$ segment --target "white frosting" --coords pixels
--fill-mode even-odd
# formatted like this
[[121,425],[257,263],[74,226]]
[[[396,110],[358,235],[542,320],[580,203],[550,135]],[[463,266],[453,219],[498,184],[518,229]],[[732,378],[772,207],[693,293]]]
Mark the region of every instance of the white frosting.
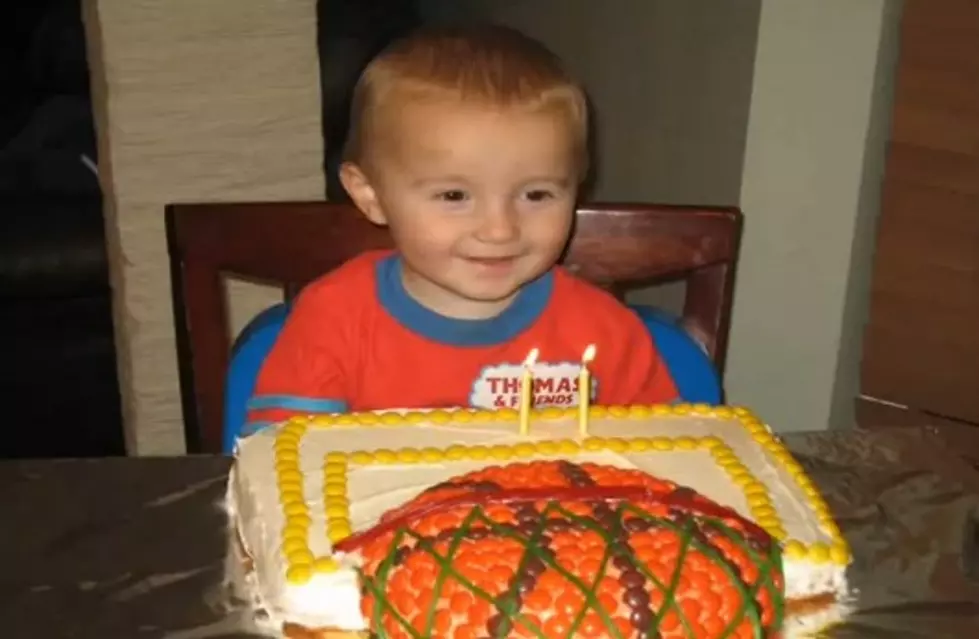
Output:
[[[280,549],[284,518],[279,501],[273,451],[276,429],[268,429],[239,442],[228,498],[247,554],[254,560],[256,597],[276,621],[291,621],[305,626],[360,630],[367,626],[359,611],[360,594],[355,571],[356,557],[335,555],[343,567],[335,573],[315,574],[309,582],[297,585],[285,580],[286,565]],[[324,456],[331,451],[343,452],[431,448],[444,449],[452,445],[474,446],[576,438],[577,425],[573,418],[533,421],[529,437],[519,436],[516,423],[497,421],[447,425],[431,424],[311,427],[301,439],[299,461],[304,477],[304,493],[312,521],[307,543],[314,556],[330,556],[332,549],[327,536],[322,494]],[[590,435],[601,437],[716,437],[724,441],[758,481],[765,484],[788,537],[809,545],[816,543],[833,544],[834,538],[822,529],[807,497],[785,469],[734,419],[691,416],[666,416],[643,418],[603,418],[590,420]],[[361,466],[351,463],[347,474],[350,517],[355,531],[371,527],[384,512],[401,505],[433,485],[474,470],[515,461],[486,459]],[[583,451],[570,459],[640,470],[691,488],[751,519],[751,510],[745,496],[705,449],[681,450],[640,452]],[[818,563],[784,557],[784,573],[788,600],[833,592],[842,600],[846,592],[845,566],[830,562]],[[787,626],[787,638],[804,629],[812,631],[812,622]]]

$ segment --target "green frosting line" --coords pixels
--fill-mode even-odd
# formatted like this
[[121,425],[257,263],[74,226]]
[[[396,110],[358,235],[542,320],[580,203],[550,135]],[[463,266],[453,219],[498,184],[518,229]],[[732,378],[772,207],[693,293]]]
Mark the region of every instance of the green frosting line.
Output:
[[[747,614],[752,623],[755,639],[764,639],[765,630],[757,611],[752,604],[764,578],[767,583],[772,582],[768,570],[773,566],[768,561],[758,564],[759,578],[751,589],[745,588],[741,578],[729,565],[725,557],[713,545],[705,544],[694,538],[694,547],[707,556],[726,574],[741,596],[741,603],[735,616],[729,623],[718,639],[726,639],[731,636],[738,624]],[[705,518],[705,523],[712,525],[747,552],[751,552],[750,546],[742,540],[740,535],[715,518]],[[669,528],[680,534],[680,527],[667,520],[653,517],[629,504],[625,507],[634,514],[663,527]],[[643,566],[639,565],[642,571],[657,583],[659,582]],[[777,618],[773,628],[781,627],[781,620]],[[776,594],[773,600],[778,600],[781,596]]]
[[[535,550],[540,547],[539,541],[547,526],[547,519],[546,514],[542,513],[528,540],[525,550],[514,574],[514,580],[510,587],[504,595],[508,603],[508,607],[512,608],[512,603],[515,599],[517,592],[518,584],[518,579],[531,559],[535,558],[539,558],[539,552],[535,554]],[[507,610],[500,606],[501,611],[505,613],[512,621],[519,612],[519,610]],[[545,513],[550,506],[549,504],[545,509]]]
[[379,636],[387,638],[387,634],[380,622],[380,612],[387,610],[407,631],[411,636],[417,639],[428,639],[427,637],[417,633],[407,620],[396,610],[384,596],[382,591],[375,584],[369,580],[365,580],[365,584],[370,591],[375,594],[375,601],[379,601],[384,600],[380,604],[375,606],[375,614],[373,618],[375,623],[375,628],[380,628]]
[[394,607],[386,597],[387,576],[394,564],[397,548],[407,532],[399,531],[393,538],[387,554],[379,567],[377,578],[379,585],[375,586],[374,580],[361,574],[364,583],[374,594],[375,602],[372,615],[373,627],[380,630],[386,638],[386,632],[383,631],[382,616],[385,610],[389,611],[399,623],[403,625],[412,636],[421,639],[426,639],[416,633],[412,627]]
[[688,520],[679,536],[681,541],[675,564],[677,567],[674,571],[670,584],[664,592],[664,601],[654,618],[652,627],[658,629],[660,623],[670,607],[674,608],[686,631],[688,637],[692,635],[692,629],[684,612],[676,600],[676,593],[683,568],[683,561],[691,544],[694,540],[694,528],[692,522]]
[[[568,581],[577,587],[585,596],[587,608],[591,608],[601,617],[607,628],[616,639],[624,639],[609,615],[594,595],[594,588],[590,589],[587,585],[558,563],[545,554],[541,553],[539,549],[534,549],[543,562],[560,574]],[[502,528],[497,524],[491,522],[490,526],[497,531],[500,536],[522,541],[522,537]],[[557,504],[551,501],[541,514],[545,518],[552,504]],[[558,506],[556,510],[569,514]]]
[[782,566],[782,557],[777,543],[771,544],[767,558],[762,559],[749,544],[745,544],[739,535],[729,527],[719,521],[712,520],[707,523],[721,532],[743,549],[759,570],[759,582],[753,587],[753,592],[757,593],[762,581],[767,588],[772,599],[774,609],[773,614],[773,626],[776,630],[781,628],[784,618],[784,604],[782,595],[775,583],[770,568],[778,568],[781,573]]
[[[497,600],[487,592],[480,588],[460,574],[453,568],[449,557],[444,557],[438,554],[428,541],[420,536],[412,533],[420,547],[431,555],[439,563],[445,565],[447,572],[471,591],[474,595],[490,603],[495,605]],[[518,613],[513,617],[541,639],[548,639],[539,628],[523,615]],[[484,522],[493,523],[481,514],[480,516]]]
[[[590,591],[593,595],[598,586],[605,575],[608,564],[611,558],[611,544],[607,543],[605,552],[597,575],[595,581],[591,586]],[[574,637],[584,618],[587,613],[588,607],[584,605],[574,619],[569,630],[569,636]],[[621,636],[618,632],[618,628],[611,619],[611,617],[606,610],[605,614],[599,613],[607,625],[607,629],[613,631],[617,636]],[[595,599],[596,607],[602,609],[601,602]]]
[[[703,553],[715,561],[727,575],[732,583],[738,590],[741,595],[741,602],[738,613],[733,621],[722,633],[717,639],[726,639],[731,636],[739,621],[743,618],[745,609],[748,605],[747,592],[741,584],[740,578],[728,567],[723,557],[718,553],[698,540],[692,539],[695,549]],[[653,517],[643,511],[627,506],[634,514],[654,523],[658,526],[670,529],[682,536],[683,529],[670,521],[664,519]],[[665,591],[663,584],[643,565],[637,564],[641,571],[661,589]],[[650,630],[658,630],[659,614]],[[678,563],[674,579],[682,570],[682,564]],[[685,621],[685,616],[680,608],[676,607],[677,613]],[[691,630],[687,621],[685,628],[689,636]],[[760,618],[755,626],[756,634],[760,626]],[[692,537],[692,529],[688,529],[690,533]],[[664,610],[667,604],[664,600]]]
[[[674,602],[674,598],[664,596],[664,602],[647,631],[654,632],[658,631],[658,625],[662,615],[666,612],[667,606],[673,605],[683,626],[687,632],[688,636],[693,632],[683,610]],[[605,529],[599,526],[594,522],[566,511],[562,508],[562,512],[570,519],[574,520],[581,526],[594,531],[601,535],[605,536]],[[658,588],[666,593],[668,588],[639,561],[634,561],[634,565],[642,572],[644,576]],[[650,516],[646,513],[633,508],[634,513],[638,513],[645,519],[659,524],[661,520]],[[620,519],[625,510],[629,509],[629,504],[623,502],[617,506],[616,511]],[[678,579],[679,569],[674,574],[674,578]],[[678,560],[677,565],[682,567]]]
[[[749,545],[743,542],[738,534],[720,521],[712,520],[708,523],[742,548],[755,563],[759,572],[759,577],[754,585],[747,591],[750,596],[749,600],[743,599],[738,616],[730,622],[724,632],[732,632],[747,611],[754,625],[755,639],[764,639],[764,629],[756,609],[752,606],[746,610],[746,603],[755,599],[760,588],[765,585],[770,586],[769,592],[772,596],[774,606],[779,610],[781,596],[775,587],[769,569],[775,566],[770,559],[763,561],[754,561],[759,558],[753,552]],[[719,564],[731,577],[733,582],[740,586],[740,581],[724,560],[720,556],[717,560]],[[774,628],[781,628],[781,614],[777,613],[774,622]],[[718,552],[711,548],[712,553]],[[741,592],[746,592],[740,587]]]
[[[469,530],[472,522],[479,514],[475,508],[467,516],[451,538],[447,553],[448,557],[452,557]],[[425,628],[423,635],[425,637],[431,637],[432,628],[434,624],[438,599],[433,597],[428,610]],[[448,562],[440,564],[440,569],[435,581],[432,592],[441,593],[441,589],[448,572],[446,569]]]

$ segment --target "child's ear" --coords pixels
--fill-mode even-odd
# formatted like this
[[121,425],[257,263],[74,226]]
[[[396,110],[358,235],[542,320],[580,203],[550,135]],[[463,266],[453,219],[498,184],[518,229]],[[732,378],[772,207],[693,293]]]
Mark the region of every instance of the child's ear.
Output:
[[377,198],[376,193],[367,176],[361,168],[352,162],[345,162],[340,166],[339,177],[341,182],[353,202],[364,215],[372,222],[379,225],[386,225],[387,221]]

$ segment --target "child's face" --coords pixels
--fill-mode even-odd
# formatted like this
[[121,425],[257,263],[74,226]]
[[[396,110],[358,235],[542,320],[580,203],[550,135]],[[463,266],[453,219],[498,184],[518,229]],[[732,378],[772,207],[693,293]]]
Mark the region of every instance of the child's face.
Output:
[[445,102],[407,105],[382,140],[383,152],[376,153],[367,174],[352,166],[345,167],[344,182],[358,206],[375,222],[388,224],[404,261],[404,283],[410,294],[427,307],[445,316],[474,319],[494,316],[504,309],[523,285],[541,275],[555,263],[567,239],[573,217],[577,180],[573,139],[564,118],[553,113],[466,106]]

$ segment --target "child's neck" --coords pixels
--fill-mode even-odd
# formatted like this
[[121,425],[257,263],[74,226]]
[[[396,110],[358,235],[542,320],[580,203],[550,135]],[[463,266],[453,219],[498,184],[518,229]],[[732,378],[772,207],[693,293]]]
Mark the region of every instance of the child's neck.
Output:
[[464,299],[412,272],[402,264],[401,281],[405,291],[418,303],[433,312],[445,318],[464,321],[476,321],[492,319],[507,311],[525,288],[520,288],[507,298],[488,301]]

